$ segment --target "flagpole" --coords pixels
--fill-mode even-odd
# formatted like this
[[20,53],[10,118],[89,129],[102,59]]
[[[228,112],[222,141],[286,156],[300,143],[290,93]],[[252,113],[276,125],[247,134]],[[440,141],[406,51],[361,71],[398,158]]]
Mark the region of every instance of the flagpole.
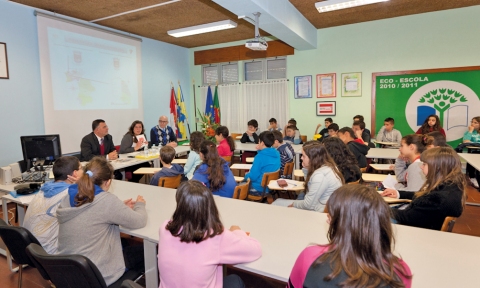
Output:
[[184,103],[183,92],[181,88],[181,85],[179,80],[178,79],[179,90],[180,88],[180,93],[179,98],[180,96],[181,101],[183,104],[184,109],[185,108],[185,121],[187,122],[188,136],[186,134],[185,136],[188,140],[189,138],[190,133],[191,135],[190,129],[189,122],[188,120],[186,108]]
[[196,101],[195,84],[194,78],[192,78],[193,87],[194,97],[194,105],[195,121],[196,131],[198,131],[197,122],[197,112]]

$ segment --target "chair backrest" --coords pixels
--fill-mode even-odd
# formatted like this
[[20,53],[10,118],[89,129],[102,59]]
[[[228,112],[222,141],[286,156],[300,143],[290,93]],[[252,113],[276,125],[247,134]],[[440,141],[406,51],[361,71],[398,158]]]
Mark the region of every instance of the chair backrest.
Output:
[[107,286],[100,272],[93,262],[84,256],[78,255],[50,255],[40,246],[36,244],[31,244],[26,247],[27,254],[37,262],[47,272],[51,282],[57,287],[82,288],[86,287],[95,288],[103,288]]
[[294,163],[293,162],[290,162],[286,163],[284,167],[283,176],[292,176],[294,167]]
[[363,167],[365,168],[360,168],[360,170],[362,173],[366,173],[367,171],[367,167]]
[[279,179],[280,175],[279,174],[279,170],[276,171],[263,174],[262,183],[261,181],[261,186],[265,189],[266,189],[268,185],[271,180],[275,180]]
[[162,177],[159,179],[158,186],[164,187],[166,188],[170,188],[177,189],[180,184],[182,175],[176,175],[178,176],[168,177]]
[[244,135],[241,133],[230,133],[230,136],[235,140],[237,140],[236,137]]
[[223,159],[227,162],[229,166],[232,164],[232,156],[222,156]]
[[241,200],[245,200],[247,198],[250,187],[250,179],[247,179],[247,182],[239,185],[235,187],[233,196],[232,198]]
[[455,217],[447,216],[445,219],[441,228],[441,231],[448,232],[452,232],[454,226],[457,218]]
[[305,135],[300,135],[300,137],[303,143],[307,142],[307,136]]
[[352,182],[346,183],[349,185],[350,185],[360,184],[360,178],[359,180]]

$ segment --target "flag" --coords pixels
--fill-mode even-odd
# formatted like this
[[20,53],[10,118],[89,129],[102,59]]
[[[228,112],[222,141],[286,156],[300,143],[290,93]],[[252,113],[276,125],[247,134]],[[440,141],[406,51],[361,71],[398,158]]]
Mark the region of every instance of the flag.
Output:
[[218,96],[218,92],[217,90],[218,86],[219,85],[215,86],[214,99],[213,103],[214,113],[214,121],[216,124],[220,124],[220,120],[221,118],[219,101]]
[[180,139],[189,137],[187,135],[186,125],[188,125],[187,114],[185,105],[183,95],[180,84],[178,88],[177,99],[177,110],[178,128],[179,132],[178,134]]
[[174,132],[177,136],[178,138],[178,131],[176,127],[177,121],[177,107],[176,98],[173,86],[171,89],[170,109],[170,122],[169,120],[170,126]]
[[211,119],[211,122],[214,122],[214,109],[213,105],[212,94],[210,86],[208,88],[206,102],[205,115]]

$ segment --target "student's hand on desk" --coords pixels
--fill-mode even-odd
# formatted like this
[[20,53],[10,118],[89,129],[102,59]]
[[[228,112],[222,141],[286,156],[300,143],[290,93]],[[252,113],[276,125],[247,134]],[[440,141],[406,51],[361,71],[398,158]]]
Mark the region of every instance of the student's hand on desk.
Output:
[[134,200],[133,202],[131,198],[123,201],[125,205],[129,207],[129,208],[133,208],[133,207],[135,203]]
[[144,200],[143,196],[138,195],[136,201],[136,202],[145,203],[146,203],[145,198]]
[[171,142],[166,145],[169,146],[170,146],[174,148],[177,147],[177,142]]
[[229,230],[231,231],[240,230],[242,229],[238,226],[234,225],[232,225]]
[[118,159],[118,155],[116,150],[111,152],[108,154],[108,160],[114,160]]
[[389,169],[394,170],[395,169],[395,165],[393,164],[392,163],[389,167]]
[[386,188],[381,194],[381,196],[393,198],[398,198],[398,194],[399,195],[397,190],[390,188]]
[[293,208],[293,206],[294,208],[293,203],[287,206],[290,208]]

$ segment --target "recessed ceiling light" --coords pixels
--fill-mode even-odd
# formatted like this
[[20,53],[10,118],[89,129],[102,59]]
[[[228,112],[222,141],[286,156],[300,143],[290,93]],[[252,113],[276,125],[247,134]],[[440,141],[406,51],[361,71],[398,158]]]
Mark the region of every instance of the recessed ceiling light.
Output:
[[237,23],[234,22],[230,20],[225,20],[221,21],[205,24],[194,26],[178,29],[167,31],[168,35],[175,37],[181,37],[211,32],[221,30],[235,28],[237,27]]
[[352,7],[366,5],[376,3],[390,1],[388,0],[330,0],[328,1],[316,2],[315,6],[319,13],[328,12],[341,9],[352,8]]

